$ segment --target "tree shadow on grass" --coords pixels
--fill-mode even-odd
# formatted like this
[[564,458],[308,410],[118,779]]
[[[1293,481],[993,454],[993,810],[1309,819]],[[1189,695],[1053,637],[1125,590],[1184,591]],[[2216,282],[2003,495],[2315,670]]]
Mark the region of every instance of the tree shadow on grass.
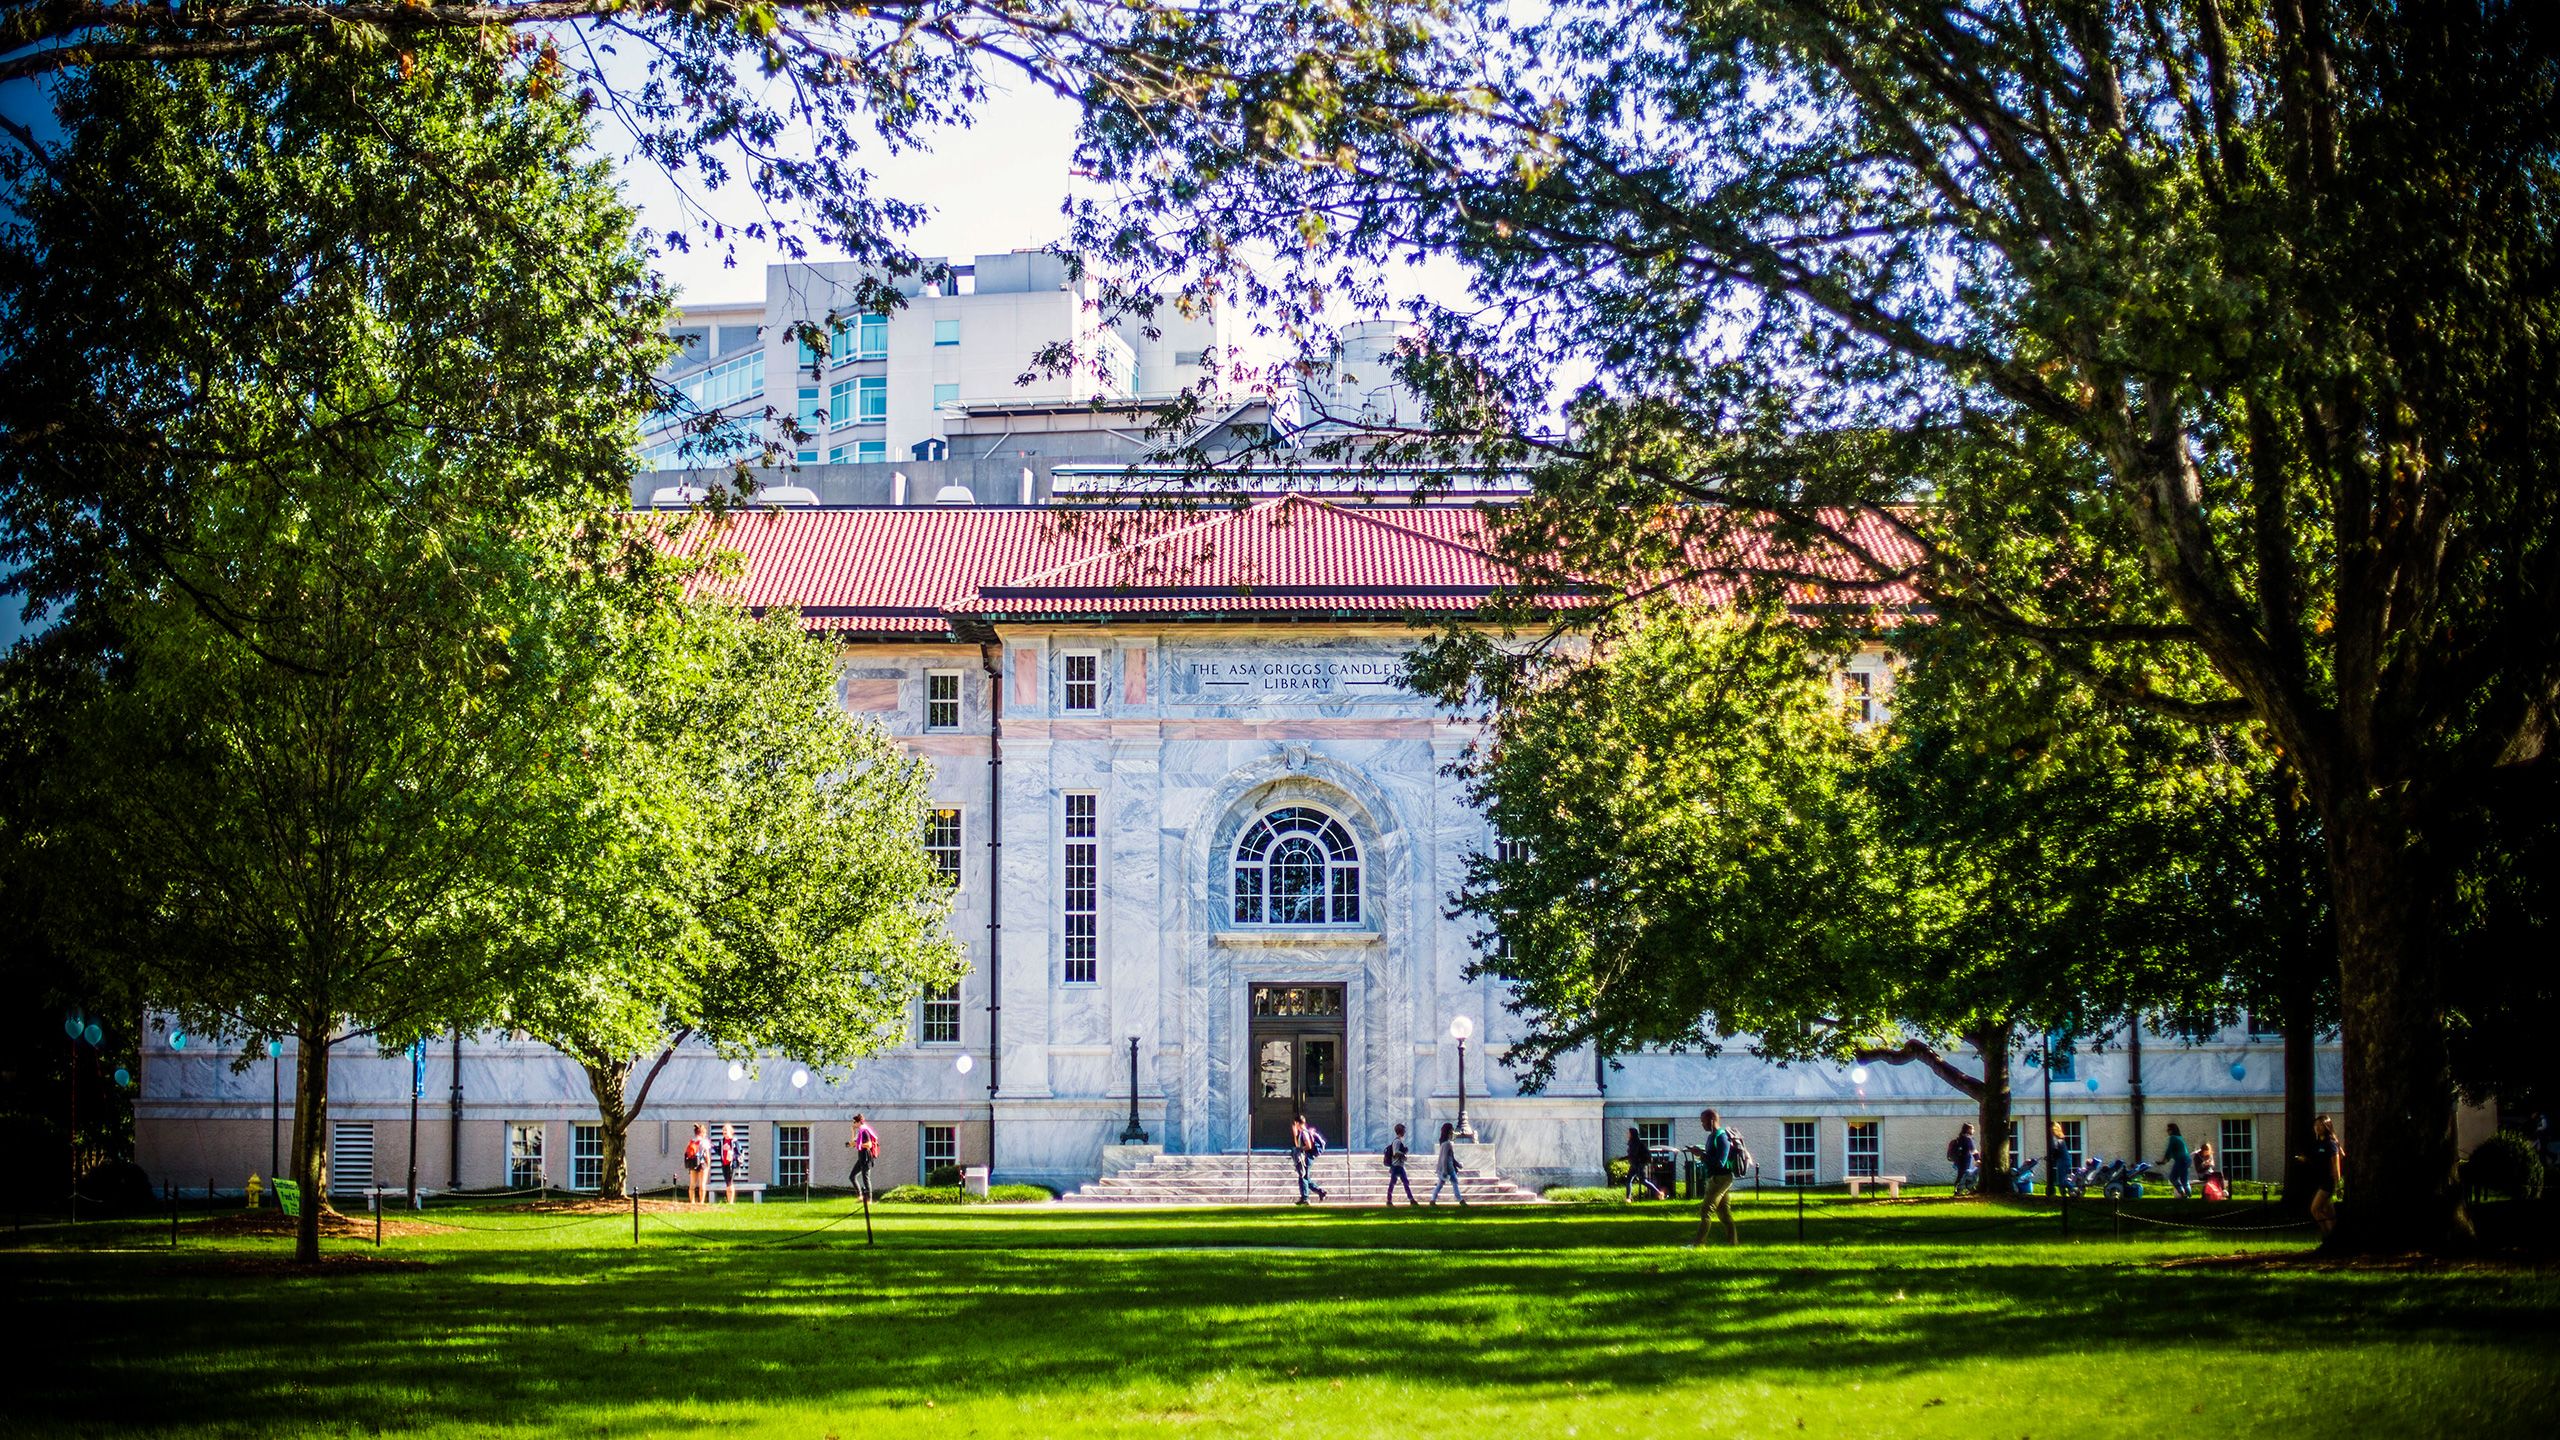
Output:
[[[428,1267],[348,1281],[209,1276],[188,1256],[7,1256],[1,1270],[47,1319],[17,1397],[19,1421],[95,1431],[492,1428],[574,1418],[616,1431],[700,1421],[705,1409],[771,1401],[868,1410],[959,1398],[1096,1395],[1140,1381],[1185,1388],[1219,1376],[1258,1384],[1360,1376],[1464,1384],[1477,1399],[1694,1383],[1704,1368],[1728,1378],[1902,1375],[1983,1357],[2198,1345],[2239,1353],[2402,1341],[2547,1354],[2560,1334],[2560,1283],[2545,1275],[2182,1271],[2053,1244],[1951,1246],[1913,1226],[1916,1243],[1777,1247],[1697,1254],[1667,1250],[1662,1219],[1541,1225],[1525,1218],[1433,1225],[1348,1213],[1317,1219],[1044,1215],[1036,1224],[897,1224],[878,1248],[841,1229],[800,1247],[759,1249],[701,1236],[638,1250],[604,1245],[448,1251]],[[782,1216],[737,1235],[787,1234]]]

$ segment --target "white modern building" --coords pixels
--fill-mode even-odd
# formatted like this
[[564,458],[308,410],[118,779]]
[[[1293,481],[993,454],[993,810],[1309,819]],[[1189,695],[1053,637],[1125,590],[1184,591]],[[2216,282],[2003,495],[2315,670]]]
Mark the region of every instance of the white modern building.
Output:
[[[1089,513],[1069,528],[1048,508],[962,504],[766,510],[732,516],[713,540],[741,555],[748,603],[792,606],[843,643],[842,704],[885,725],[937,768],[931,847],[959,882],[953,925],[972,966],[960,987],[919,1003],[906,1045],[843,1075],[807,1075],[780,1058],[736,1076],[707,1050],[686,1051],[661,1079],[632,1137],[634,1182],[670,1182],[691,1123],[738,1126],[766,1183],[841,1182],[856,1110],[887,1136],[886,1179],[991,1160],[997,1177],[1071,1187],[1116,1164],[1133,1108],[1147,1145],[1193,1155],[1276,1145],[1300,1107],[1341,1147],[1374,1151],[1397,1123],[1429,1136],[1463,1104],[1493,1168],[1522,1183],[1592,1182],[1633,1125],[1662,1144],[1694,1143],[1699,1107],[1718,1104],[1748,1135],[1771,1183],[1835,1182],[1854,1172],[1940,1176],[1943,1144],[1974,1107],[1920,1067],[1769,1066],[1737,1050],[1716,1058],[1649,1053],[1567,1065],[1545,1093],[1523,1094],[1501,1062],[1517,1026],[1499,985],[1464,977],[1481,937],[1445,912],[1469,857],[1497,843],[1446,769],[1477,729],[1398,683],[1414,615],[1465,616],[1509,576],[1483,548],[1484,515],[1470,505],[1369,504],[1292,494],[1193,519],[1160,512]],[[594,1107],[577,1070],[536,1043],[481,1033],[430,1050],[416,1107],[421,1184],[592,1183],[600,1150]],[[2082,1057],[2055,1089],[2056,1115],[2101,1153],[2158,1152],[2168,1120],[2217,1145],[2235,1173],[2270,1172],[2281,1116],[2280,1042],[2241,1029],[2199,1044],[2155,1037],[2134,1073],[2122,1052]],[[157,1178],[232,1188],[270,1165],[271,1081],[293,1057],[236,1070],[218,1046],[150,1036],[136,1114],[141,1163]],[[339,1183],[403,1180],[410,1157],[412,1064],[346,1054],[332,1065]],[[1853,703],[1889,704],[1891,673],[1873,653],[1847,661]],[[2040,1072],[2020,1067],[2020,1118],[2040,1122]],[[2320,1056],[2322,1103],[2337,1105],[2335,1048]]]
[[[865,284],[869,272],[851,262],[774,264],[767,268],[764,295],[752,301],[685,306],[670,332],[679,350],[661,377],[682,399],[655,416],[641,438],[644,472],[694,468],[760,452],[770,442],[795,467],[934,461],[1139,458],[1149,451],[1149,410],[1190,388],[1216,397],[1202,427],[1250,442],[1271,423],[1270,408],[1244,361],[1238,324],[1229,312],[1166,313],[1147,323],[1102,315],[1094,285],[1048,251],[1020,251],[939,263],[938,279],[890,281],[900,303],[888,306]],[[688,437],[687,422],[708,413],[736,422],[716,437]]]

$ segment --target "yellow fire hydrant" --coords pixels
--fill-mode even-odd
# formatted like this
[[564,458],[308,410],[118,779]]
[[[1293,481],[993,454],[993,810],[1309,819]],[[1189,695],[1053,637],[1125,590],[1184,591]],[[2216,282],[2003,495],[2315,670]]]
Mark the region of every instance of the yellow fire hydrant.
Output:
[[253,1172],[248,1178],[245,1186],[246,1204],[253,1212],[261,1207],[262,1183],[259,1176]]

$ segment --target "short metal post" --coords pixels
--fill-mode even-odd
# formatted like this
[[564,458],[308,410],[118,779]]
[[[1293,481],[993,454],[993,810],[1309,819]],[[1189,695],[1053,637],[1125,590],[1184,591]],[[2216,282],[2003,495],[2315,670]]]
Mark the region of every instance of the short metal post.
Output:
[[639,1195],[635,1188],[631,1195],[633,1244],[637,1247],[641,1242],[641,1215]]
[[381,1248],[383,1241],[383,1215],[386,1208],[380,1196],[376,1196],[373,1208],[376,1222],[374,1239],[376,1247]]
[[865,1225],[866,1245],[876,1244],[876,1239],[873,1233],[870,1206],[870,1197],[867,1188],[859,1192],[861,1201]]

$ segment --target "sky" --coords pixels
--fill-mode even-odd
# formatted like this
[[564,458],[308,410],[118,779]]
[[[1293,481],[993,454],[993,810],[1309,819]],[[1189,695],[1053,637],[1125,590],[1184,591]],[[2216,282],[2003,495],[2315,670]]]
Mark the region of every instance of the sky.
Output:
[[[1074,103],[1020,84],[991,98],[972,127],[939,132],[931,152],[878,153],[871,163],[879,192],[927,204],[934,215],[908,242],[919,255],[955,257],[1047,246],[1062,238],[1067,225],[1061,210],[1070,192],[1076,110]],[[733,266],[712,246],[662,254],[659,267],[687,304],[762,298],[764,264],[787,258],[770,246],[741,240]],[[663,171],[615,154],[626,195],[639,207],[644,225],[657,232],[681,228],[693,217]],[[733,185],[706,198],[712,213],[727,218],[751,212],[743,187]]]

